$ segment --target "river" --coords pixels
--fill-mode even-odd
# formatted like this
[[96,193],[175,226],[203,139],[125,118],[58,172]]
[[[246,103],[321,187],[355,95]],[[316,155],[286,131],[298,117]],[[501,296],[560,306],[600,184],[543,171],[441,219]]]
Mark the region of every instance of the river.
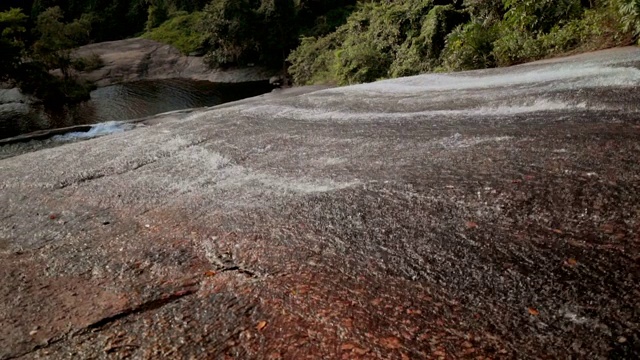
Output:
[[89,101],[55,110],[33,107],[28,112],[26,106],[7,107],[0,111],[0,139],[11,137],[36,131],[85,124],[93,124],[111,121],[120,121],[140,118],[174,110],[212,106],[262,94],[273,89],[266,81],[234,84],[224,84],[190,80],[176,79],[174,80],[163,80],[143,81],[113,85],[94,90]]

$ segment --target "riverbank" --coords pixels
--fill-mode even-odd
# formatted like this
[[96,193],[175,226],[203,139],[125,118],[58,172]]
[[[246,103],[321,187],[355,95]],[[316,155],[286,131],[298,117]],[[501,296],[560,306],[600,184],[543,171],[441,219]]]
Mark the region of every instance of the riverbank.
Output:
[[[0,160],[32,152],[64,145],[76,141],[80,141],[109,134],[108,132],[97,132],[89,134],[92,130],[102,126],[102,124],[81,124],[81,125],[37,131],[8,138],[0,139]],[[156,125],[171,121],[178,121],[202,112],[259,101],[266,101],[301,95],[306,93],[329,88],[326,86],[305,86],[292,88],[277,89],[272,92],[248,98],[225,103],[216,106],[185,109],[166,112],[140,118],[114,122],[118,125],[112,128],[116,131],[125,128],[129,130],[139,127]],[[61,135],[78,132],[88,134],[84,136],[60,138]]]
[[185,56],[171,46],[147,39],[138,38],[98,43],[82,46],[74,52],[74,56],[83,57],[99,56],[104,64],[101,68],[91,71],[78,73],[79,77],[90,81],[101,87],[117,83],[144,80],[177,79],[202,80],[217,83],[235,83],[261,81],[267,81],[278,72],[258,67],[223,70],[219,69],[209,69],[203,61],[203,57]]
[[[147,92],[142,84],[135,90],[128,89],[136,87],[131,83],[147,84],[149,96],[152,100],[159,96],[176,96],[189,107],[213,105],[205,97],[219,99],[223,102],[236,100],[243,93],[250,97],[273,88],[267,82],[276,72],[257,67],[223,70],[211,70],[205,65],[200,57],[184,56],[173,47],[145,39],[136,38],[88,45],[80,48],[73,55],[78,57],[93,58],[99,57],[104,66],[94,70],[76,73],[79,79],[94,82],[100,88],[91,94],[105,93],[104,88],[115,85],[122,87],[112,95],[116,97],[114,104],[124,104],[123,94],[133,91],[133,97],[137,103],[132,106],[151,111],[153,106],[146,107],[141,98]],[[111,103],[103,101],[101,94],[96,97],[103,102],[94,107],[85,104],[72,104],[62,109],[47,111],[37,99],[23,94],[16,88],[0,88],[0,139],[35,131],[42,133],[49,124],[56,128],[75,126],[86,126],[102,121],[119,121],[147,115],[142,111],[136,112],[132,107],[130,117],[126,113],[118,114],[123,118],[110,118],[100,107]],[[156,113],[181,108],[175,101],[164,104],[156,104]],[[170,82],[174,82],[178,94],[172,92]],[[219,93],[212,93],[212,87],[219,88]],[[188,93],[197,90],[202,89],[202,94]],[[91,102],[95,102],[96,96],[92,96]],[[63,119],[67,115],[72,118]]]
[[123,132],[0,160],[0,264],[0,359],[29,358],[171,357],[267,359],[368,358],[377,359],[448,358],[638,358],[640,354],[640,205],[640,147],[640,48],[625,48],[517,67],[451,74],[430,74],[284,96],[255,98]]

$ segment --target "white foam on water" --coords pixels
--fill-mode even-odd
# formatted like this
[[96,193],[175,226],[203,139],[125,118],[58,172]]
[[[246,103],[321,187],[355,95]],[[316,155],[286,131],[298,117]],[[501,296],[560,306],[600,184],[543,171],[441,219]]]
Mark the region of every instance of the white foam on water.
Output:
[[[161,191],[166,191],[170,194],[192,194],[201,199],[209,199],[216,202],[230,202],[255,207],[265,204],[260,200],[266,197],[285,194],[290,195],[301,195],[334,191],[359,185],[360,181],[355,179],[339,181],[328,178],[315,178],[290,174],[277,174],[244,166],[236,163],[229,158],[218,152],[199,146],[192,146],[181,149],[175,156],[164,158],[154,166],[162,170],[163,176],[154,176],[153,182],[162,182]],[[183,169],[178,173],[173,173],[171,169]],[[183,172],[189,173],[188,177],[182,176]]]
[[93,125],[89,131],[85,132],[72,132],[61,135],[55,135],[52,139],[56,141],[69,141],[81,139],[86,139],[93,138],[106,135],[123,132],[132,128],[133,128],[133,124],[114,121],[110,121]]
[[403,120],[421,118],[445,118],[449,116],[503,116],[546,111],[582,110],[591,108],[585,103],[570,104],[563,102],[544,99],[539,99],[529,104],[513,105],[508,104],[493,106],[454,110],[431,110],[408,112],[364,112],[330,111],[320,108],[316,109],[302,108],[280,105],[264,105],[248,107],[241,112],[246,115],[310,121],[342,121]]
[[384,80],[372,83],[355,85],[336,89],[329,89],[315,93],[333,93],[340,92],[346,94],[356,92],[368,93],[366,92],[393,94],[413,94],[417,92],[438,91],[466,90],[521,86],[526,85],[539,85],[550,82],[554,82],[554,88],[560,90],[565,89],[591,87],[620,86],[636,86],[640,84],[640,69],[629,67],[610,67],[591,64],[573,65],[569,63],[556,66],[541,68],[535,68],[525,71],[517,71],[494,74],[463,75],[459,74],[428,74],[396,79]]
[[462,134],[457,133],[452,136],[444,138],[437,142],[439,145],[447,149],[466,148],[474,146],[485,143],[497,142],[501,142],[508,141],[514,138],[510,136],[492,137],[472,137],[468,138],[463,136]]

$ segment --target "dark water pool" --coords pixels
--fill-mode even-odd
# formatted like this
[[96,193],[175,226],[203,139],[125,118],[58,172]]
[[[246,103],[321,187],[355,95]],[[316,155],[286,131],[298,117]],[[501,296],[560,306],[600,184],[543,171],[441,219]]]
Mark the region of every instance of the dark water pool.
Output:
[[5,106],[0,109],[0,139],[36,131],[82,124],[92,124],[110,121],[119,121],[139,118],[175,110],[216,105],[266,93],[273,88],[266,81],[235,84],[222,84],[203,81],[181,80],[153,80],[114,85],[98,89],[92,92],[90,101],[56,110],[44,109],[40,107],[25,110],[26,106]]

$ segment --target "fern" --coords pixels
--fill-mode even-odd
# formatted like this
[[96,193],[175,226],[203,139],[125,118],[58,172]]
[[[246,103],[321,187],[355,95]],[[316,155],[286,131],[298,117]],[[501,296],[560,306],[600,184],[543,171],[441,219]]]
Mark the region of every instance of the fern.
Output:
[[633,32],[636,36],[640,35],[640,0],[618,0],[618,7],[621,17],[621,21],[623,28],[624,32]]

